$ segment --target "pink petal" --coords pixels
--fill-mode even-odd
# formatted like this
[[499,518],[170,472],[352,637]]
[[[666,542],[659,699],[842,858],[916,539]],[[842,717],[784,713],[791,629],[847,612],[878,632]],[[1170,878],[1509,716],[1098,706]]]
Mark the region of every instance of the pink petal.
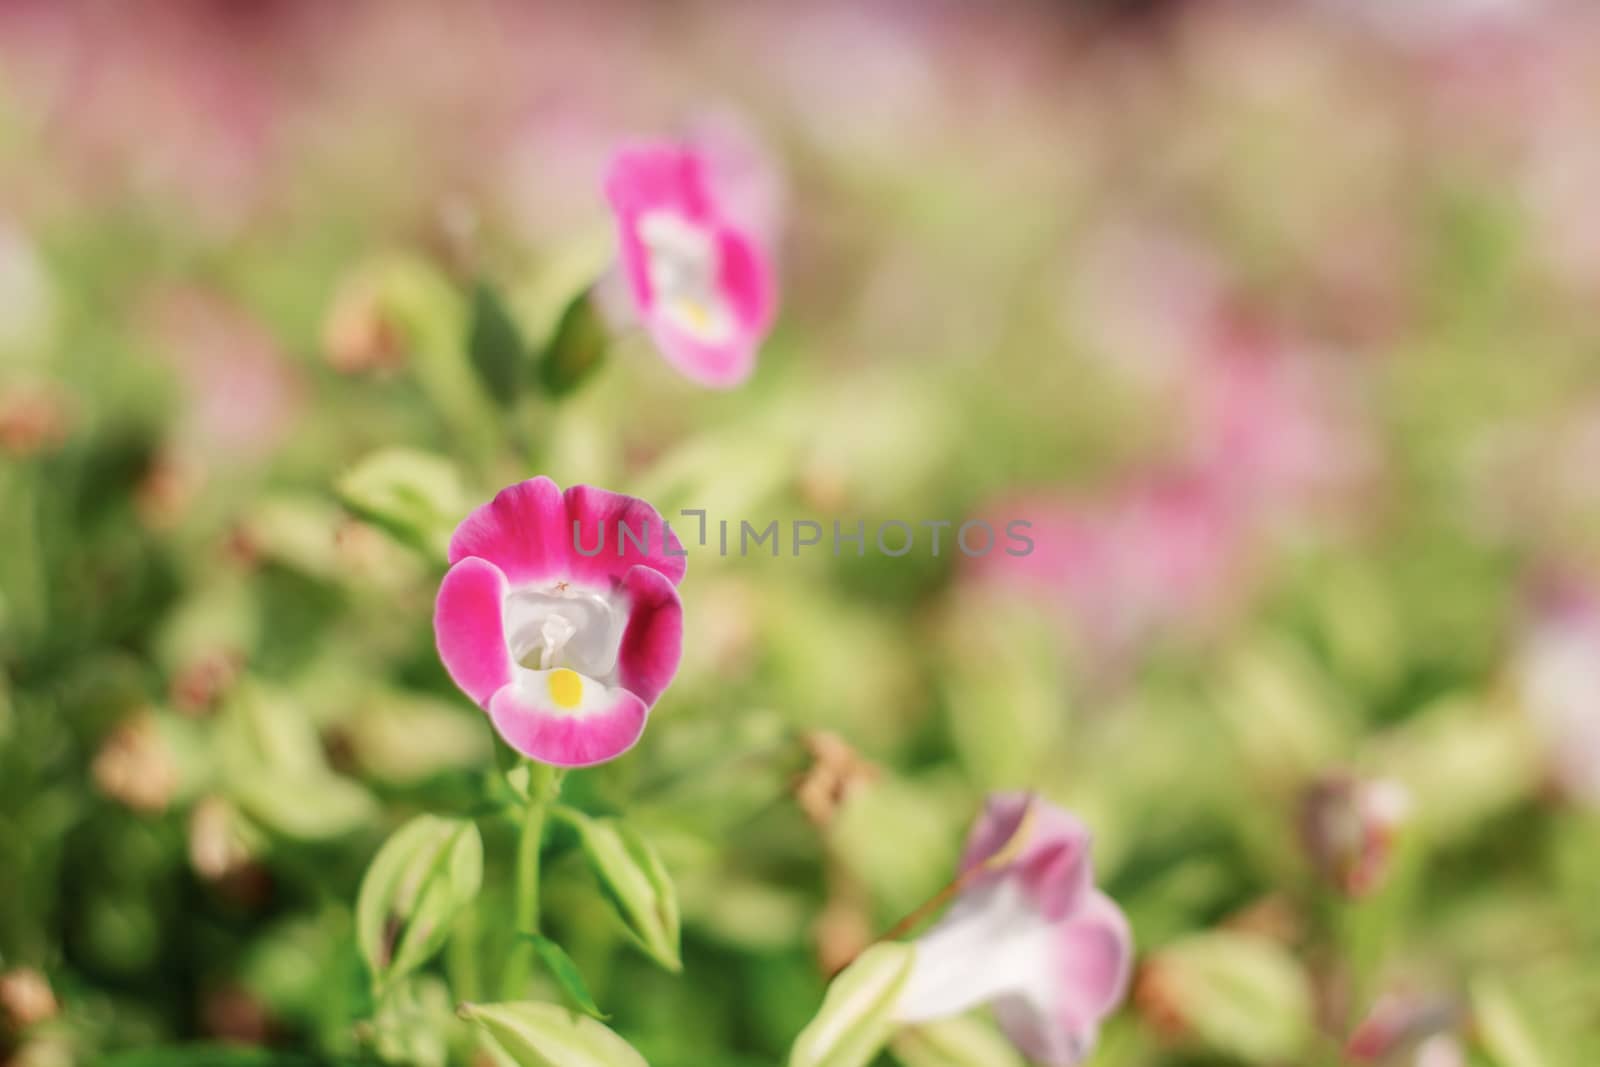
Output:
[[669,211],[693,220],[704,220],[709,217],[710,207],[701,166],[697,156],[675,145],[667,144],[650,144],[622,150],[613,160],[605,180],[605,194],[618,215],[620,255],[624,271],[636,301],[647,315],[654,302],[648,271],[648,254],[637,230],[638,218],[651,211]]
[[994,1017],[1009,1040],[1031,1060],[1049,1067],[1072,1067],[1085,1059],[1094,1046],[1101,1022],[1125,997],[1132,966],[1132,936],[1126,921],[1117,906],[1099,891],[1091,891],[1078,913],[1054,929],[1059,951],[1058,985],[1048,1011],[1032,996],[1017,994],[994,1001]]
[[630,603],[629,618],[620,646],[618,664],[621,684],[651,707],[676,674],[682,651],[682,609],[677,591],[671,582],[656,570],[641,566],[630,569],[624,578],[622,588]]
[[[717,234],[719,253],[719,287],[732,312],[735,327],[725,341],[709,342],[683,330],[668,319],[651,315],[649,302],[641,299],[641,307],[649,320],[653,339],[669,363],[690,379],[712,388],[732,388],[747,379],[753,370],[759,347],[770,329],[776,310],[776,286],[771,265],[754,239],[730,227],[722,227]],[[631,276],[634,266],[627,266]]]
[[1013,863],[1026,864],[1046,852],[1061,847],[1087,854],[1092,835],[1080,820],[1063,809],[1027,791],[990,793],[986,800],[984,809],[970,832],[961,863],[963,872],[987,861],[1011,843],[1022,824],[1024,817],[1028,816],[1027,838]]
[[651,335],[657,347],[670,365],[691,380],[711,388],[732,388],[746,381],[755,367],[759,338],[739,333],[723,343],[709,343],[682,330],[664,318],[651,319]]
[[648,714],[645,703],[627,690],[614,690],[614,703],[601,710],[576,714],[543,703],[513,683],[495,693],[487,706],[494,726],[504,740],[523,755],[540,762],[563,767],[581,767],[608,761],[628,751],[642,735]]
[[758,341],[765,334],[773,321],[776,301],[772,267],[760,246],[753,237],[731,227],[723,227],[718,234],[719,264],[719,288],[730,304],[743,334]]
[[557,580],[565,576],[572,543],[570,530],[562,532],[564,512],[561,491],[551,479],[541,476],[508,486],[487,503],[473,510],[457,527],[450,542],[448,557],[452,564],[472,555],[496,564],[512,584]]
[[486,707],[491,697],[513,677],[513,667],[502,626],[502,606],[507,590],[506,577],[497,567],[481,558],[466,558],[455,564],[445,576],[436,599],[434,622],[437,650],[452,680],[477,703]]
[[[490,502],[472,511],[456,529],[448,550],[451,563],[475,556],[497,565],[512,585],[570,580],[606,590],[616,585],[633,565],[653,567],[675,584],[687,569],[680,540],[672,533],[662,549],[666,526],[656,509],[636,498],[586,486],[573,486],[563,494],[551,479],[541,476],[505,488]],[[633,535],[622,537],[622,525]]]
[[[578,545],[582,551],[574,551],[568,561],[571,574],[580,581],[613,585],[622,581],[633,566],[644,566],[656,570],[676,586],[686,572],[686,557],[680,539],[667,526],[655,508],[639,498],[583,485],[570,487],[564,495],[563,546]],[[601,544],[602,531],[605,539],[601,550],[592,555],[584,555]]]
[[1131,929],[1126,918],[1114,902],[1102,892],[1095,890],[1090,893],[1077,913],[1059,928],[1063,988],[1059,1006],[1061,1027],[1069,1029],[1091,1030],[1120,1003],[1126,994],[1132,969],[1133,945]]

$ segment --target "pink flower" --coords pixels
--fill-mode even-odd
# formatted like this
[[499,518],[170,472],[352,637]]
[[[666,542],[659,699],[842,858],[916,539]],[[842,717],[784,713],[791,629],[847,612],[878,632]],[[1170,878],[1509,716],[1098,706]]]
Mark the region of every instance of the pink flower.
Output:
[[676,586],[686,570],[683,547],[652,506],[636,498],[582,485],[561,491],[549,478],[539,477],[507,487],[460,522],[449,545],[450,568],[441,585],[435,611],[436,642],[442,661],[458,687],[487,710],[497,732],[518,752],[544,763],[568,768],[609,761],[629,749],[642,734],[649,710],[676,674],[681,652],[682,612]]
[[618,222],[621,265],[637,312],[666,359],[684,375],[710,388],[729,388],[742,382],[752,372],[757,349],[771,326],[776,304],[775,282],[762,219],[738,218],[743,199],[735,194],[730,175],[717,168],[709,152],[668,142],[623,149],[612,161],[604,186]]
[[971,833],[962,862],[962,893],[943,919],[916,943],[912,966],[897,1003],[896,1018],[907,1023],[939,1019],[988,1003],[1007,1036],[1029,1058],[1052,1067],[1078,1064],[1093,1047],[1101,1021],[1125,998],[1134,950],[1128,922],[1116,904],[1093,886],[1089,831],[1068,812],[1023,793],[993,794]]
[[1521,701],[1545,749],[1553,778],[1567,796],[1581,804],[1600,809],[1600,597],[1578,581],[1557,576],[1536,597],[1535,616],[1521,642],[1518,677]]
[[1248,584],[1248,532],[1232,497],[1202,474],[1179,470],[1141,472],[1102,495],[1090,497],[1039,495],[1007,498],[986,511],[997,525],[1015,519],[1028,520],[1035,549],[1025,557],[996,552],[972,562],[971,571],[978,582],[1036,599],[1055,611],[1078,650],[1098,661],[1121,661],[1160,637],[1202,634],[1223,617]]

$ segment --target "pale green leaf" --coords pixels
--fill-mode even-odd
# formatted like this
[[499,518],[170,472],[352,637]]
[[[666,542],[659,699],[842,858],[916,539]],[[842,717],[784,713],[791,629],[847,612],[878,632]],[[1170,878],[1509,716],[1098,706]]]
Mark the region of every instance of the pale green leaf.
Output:
[[882,943],[868,949],[832,982],[819,1012],[798,1036],[790,1054],[789,1067],[862,1067],[872,1061],[893,1033],[895,1005],[911,969],[915,953],[914,946],[898,943]]

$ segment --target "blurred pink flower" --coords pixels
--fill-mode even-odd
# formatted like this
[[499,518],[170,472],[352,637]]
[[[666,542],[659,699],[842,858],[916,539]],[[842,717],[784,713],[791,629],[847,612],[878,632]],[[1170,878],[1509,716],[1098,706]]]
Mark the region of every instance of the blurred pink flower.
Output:
[[1094,1046],[1100,1024],[1126,996],[1133,958],[1132,932],[1115,902],[1094,887],[1089,831],[1070,813],[1025,793],[992,794],[971,833],[961,862],[962,893],[940,922],[916,942],[912,966],[894,1011],[899,1022],[914,1023],[954,1016],[981,1005],[991,1005],[1002,1030],[1027,1057],[1051,1067],[1064,1067],[1081,1062]]
[[776,286],[768,241],[773,220],[736,217],[749,203],[734,193],[741,172],[723,171],[711,152],[679,144],[657,143],[623,149],[613,160],[604,186],[617,218],[621,263],[636,310],[666,359],[685,376],[713,388],[729,388],[743,382],[753,370],[758,348],[770,328],[776,309]]
[[558,766],[584,766],[611,760],[629,749],[642,734],[649,710],[674,677],[681,657],[682,611],[676,587],[686,570],[681,545],[652,506],[636,498],[582,485],[562,491],[548,478],[539,477],[510,486],[461,521],[448,547],[450,565],[437,597],[434,621],[438,652],[449,674],[462,691],[487,710],[495,728],[510,746],[531,759]]
[[160,293],[149,305],[147,318],[160,354],[175,370],[185,400],[180,429],[186,443],[202,461],[220,453],[254,458],[268,453],[286,437],[303,404],[303,383],[274,338],[250,314],[210,293],[196,289],[178,289]]
[[1336,369],[1301,349],[1273,327],[1236,318],[1215,325],[1214,340],[1189,372],[1189,392],[1184,399],[1189,415],[1186,449],[1191,461],[1266,521],[1298,520],[1307,512],[1323,511],[1362,483],[1376,468],[1371,437],[1359,417],[1350,382],[1334,373]]
[[1214,481],[1193,472],[1168,471],[1138,476],[1099,499],[1043,495],[1002,500],[985,510],[997,528],[1018,519],[1030,522],[1034,551],[1021,557],[997,552],[971,561],[971,573],[980,583],[1034,598],[1059,615],[1073,639],[1093,655],[1120,660],[1156,637],[1203,632],[1224,616],[1248,585],[1249,547],[1238,512]]
[[1594,590],[1569,579],[1552,582],[1536,600],[1533,619],[1523,636],[1518,675],[1521,700],[1535,730],[1543,740],[1555,780],[1572,797],[1585,805],[1600,808],[1600,599]]

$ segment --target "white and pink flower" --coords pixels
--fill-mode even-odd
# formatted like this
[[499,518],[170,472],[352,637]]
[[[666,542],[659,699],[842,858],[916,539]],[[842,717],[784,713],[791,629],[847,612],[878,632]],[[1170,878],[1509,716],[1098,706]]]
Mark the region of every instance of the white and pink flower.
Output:
[[1132,934],[1126,918],[1112,900],[1093,886],[1089,831],[1071,814],[1023,792],[992,795],[972,831],[963,857],[961,894],[942,920],[916,943],[912,967],[898,998],[895,1016],[902,1023],[929,1022],[988,1004],[1008,1038],[1028,1057],[1050,1067],[1078,1064],[1094,1046],[1101,1022],[1126,996],[1133,956]]
[[748,198],[738,196],[734,187],[745,179],[720,167],[713,152],[675,143],[655,143],[624,149],[613,158],[604,187],[617,219],[621,265],[637,313],[667,361],[691,380],[715,388],[730,388],[743,382],[752,372],[758,348],[771,327],[776,307],[776,285],[769,247],[771,220],[749,218]]
[[642,734],[649,711],[676,673],[681,655],[682,611],[676,587],[687,569],[682,546],[653,507],[637,498],[582,485],[562,491],[548,478],[538,477],[508,487],[460,522],[448,547],[450,565],[435,602],[435,634],[440,657],[456,685],[488,712],[496,730],[513,749],[536,761],[563,767],[587,766],[613,759],[629,749]]

